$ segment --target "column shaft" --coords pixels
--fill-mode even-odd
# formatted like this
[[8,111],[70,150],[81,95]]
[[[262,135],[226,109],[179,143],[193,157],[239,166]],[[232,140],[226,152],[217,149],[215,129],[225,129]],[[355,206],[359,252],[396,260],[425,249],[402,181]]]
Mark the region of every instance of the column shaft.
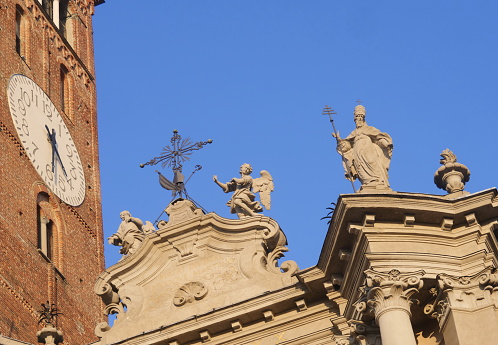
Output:
[[405,309],[393,309],[395,308],[386,310],[378,316],[377,320],[380,330],[382,342],[383,345],[416,345],[416,342],[409,314]]

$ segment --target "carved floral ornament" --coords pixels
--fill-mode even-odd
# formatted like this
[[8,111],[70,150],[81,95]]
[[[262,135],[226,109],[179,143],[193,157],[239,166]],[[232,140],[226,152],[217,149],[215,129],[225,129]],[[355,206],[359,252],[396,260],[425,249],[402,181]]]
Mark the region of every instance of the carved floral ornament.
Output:
[[380,339],[379,328],[374,326],[368,325],[367,324],[355,321],[349,321],[348,323],[350,327],[350,333],[348,339],[340,339],[336,341],[338,345],[374,345],[381,344]]

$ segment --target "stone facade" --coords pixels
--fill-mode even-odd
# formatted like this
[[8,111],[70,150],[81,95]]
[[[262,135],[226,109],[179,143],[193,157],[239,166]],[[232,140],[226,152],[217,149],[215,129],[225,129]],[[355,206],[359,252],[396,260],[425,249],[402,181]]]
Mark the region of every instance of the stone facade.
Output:
[[387,194],[346,194],[339,197],[318,264],[314,267],[301,270],[292,262],[283,262],[279,268],[276,260],[285,252],[285,237],[274,220],[263,216],[246,217],[238,220],[229,220],[212,213],[203,214],[187,201],[179,201],[167,209],[171,221],[162,223],[157,231],[147,236],[138,251],[107,270],[98,279],[95,289],[106,305],[106,312],[119,314],[112,328],[106,323],[98,325],[96,332],[101,338],[100,344],[161,344],[190,345],[208,342],[214,344],[348,344],[377,345],[420,344],[433,345],[494,344],[498,330],[498,303],[494,292],[498,287],[497,262],[498,246],[495,235],[498,225],[498,192],[495,188],[453,199],[442,196],[391,192]]
[[[166,208],[169,220],[160,222],[157,231],[136,226],[135,232],[143,231],[132,244],[120,238],[124,258],[118,263],[104,271],[97,141],[96,106],[91,17],[98,0],[5,0],[0,5],[0,81],[6,91],[13,74],[23,74],[40,86],[57,107],[78,149],[84,168],[86,195],[82,205],[71,206],[63,202],[46,185],[36,171],[10,114],[8,94],[0,92],[0,169],[0,345],[35,343],[37,339],[48,344],[60,343],[64,334],[64,344],[181,345],[217,344],[234,345],[329,345],[454,345],[495,344],[498,337],[498,242],[498,192],[494,188],[471,194],[463,191],[471,172],[448,150],[443,151],[442,167],[435,174],[435,183],[450,194],[443,196],[396,192],[389,188],[386,162],[370,172],[358,159],[344,157],[350,151],[365,162],[383,157],[379,154],[367,157],[368,151],[384,150],[384,158],[391,159],[392,141],[388,135],[364,124],[364,107],[357,107],[357,130],[345,139],[336,138],[350,178],[358,178],[362,184],[361,193],[339,196],[318,263],[313,267],[301,269],[292,261],[279,262],[287,250],[286,237],[275,220],[249,211],[238,219],[226,219],[213,213],[205,214],[188,200],[177,199]],[[63,316],[39,330],[37,310],[47,300],[56,304]],[[59,9],[68,4],[68,10],[63,20]],[[110,326],[103,315],[116,315]],[[246,185],[247,194],[254,192],[254,186]]]
[[[40,305],[48,300],[56,304],[64,315],[57,322],[57,327],[64,332],[65,344],[80,344],[94,341],[93,328],[102,318],[100,300],[91,292],[96,277],[104,268],[102,221],[97,137],[96,94],[94,71],[92,29],[92,17],[95,2],[90,0],[52,1],[22,0],[3,0],[0,5],[0,145],[2,149],[0,160],[0,291],[0,343],[8,343],[6,339],[13,338],[28,342],[36,342],[36,333],[41,327],[37,322]],[[78,150],[84,171],[86,190],[84,202],[78,206],[71,206],[63,202],[44,183],[26,152],[10,111],[8,89],[9,81],[14,74],[22,74],[34,81],[48,95],[62,117]],[[40,225],[50,225],[51,236],[46,237],[44,249],[40,245]],[[57,11],[68,2],[67,19],[58,18],[64,11]],[[52,11],[46,6],[51,3]]]

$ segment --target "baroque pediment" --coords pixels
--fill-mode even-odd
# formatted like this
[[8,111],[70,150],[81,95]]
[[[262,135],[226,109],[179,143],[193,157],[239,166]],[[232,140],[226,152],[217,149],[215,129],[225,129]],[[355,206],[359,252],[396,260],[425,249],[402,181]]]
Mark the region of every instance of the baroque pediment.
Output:
[[147,235],[137,251],[103,272],[96,283],[95,292],[102,297],[108,314],[118,314],[113,328],[104,323],[97,326],[96,333],[107,342],[113,342],[135,334],[171,324],[227,306],[250,299],[269,291],[277,290],[298,282],[294,275],[299,267],[292,261],[286,261],[279,266],[278,261],[286,250],[286,237],[275,220],[264,216],[246,217],[242,219],[226,219],[214,213],[203,214],[189,200],[180,200],[166,209],[170,217],[169,222],[159,223],[158,230]]

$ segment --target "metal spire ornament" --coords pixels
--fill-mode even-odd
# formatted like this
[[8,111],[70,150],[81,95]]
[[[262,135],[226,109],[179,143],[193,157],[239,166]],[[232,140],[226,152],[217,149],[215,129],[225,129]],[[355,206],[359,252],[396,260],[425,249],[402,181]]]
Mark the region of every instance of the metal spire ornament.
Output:
[[206,145],[212,143],[211,139],[194,143],[188,138],[182,139],[177,130],[173,130],[173,135],[170,140],[171,145],[165,146],[162,151],[160,156],[154,158],[147,162],[139,165],[142,169],[147,165],[151,166],[161,163],[162,167],[165,168],[170,167],[173,172],[173,182],[168,179],[157,170],[160,185],[164,188],[172,191],[173,199],[180,198],[186,198],[201,208],[188,194],[185,187],[186,183],[190,180],[194,173],[202,169],[202,165],[195,165],[194,170],[186,181],[182,172],[183,168],[182,162],[183,163],[189,160],[193,151],[202,149]]
[[62,314],[63,313],[59,312],[55,304],[51,304],[48,300],[46,303],[41,303],[42,309],[38,311],[39,317],[38,325],[44,321],[46,325],[47,324],[53,325],[54,323],[55,317]]

